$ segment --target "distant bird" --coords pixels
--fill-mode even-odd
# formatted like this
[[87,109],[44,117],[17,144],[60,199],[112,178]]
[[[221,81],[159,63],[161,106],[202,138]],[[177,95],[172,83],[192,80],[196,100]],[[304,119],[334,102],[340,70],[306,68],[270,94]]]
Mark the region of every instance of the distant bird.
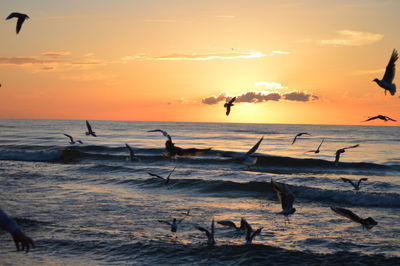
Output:
[[281,184],[284,186],[282,187],[271,178],[271,185],[272,189],[276,192],[279,200],[280,200],[281,204],[282,210],[279,214],[283,214],[283,215],[287,216],[291,214],[294,214],[296,210],[297,209],[293,208],[293,204],[295,199],[293,194],[289,191],[288,186],[285,184]]
[[386,122],[390,120],[391,121],[397,122],[396,121],[398,120],[395,120],[387,116],[381,115],[376,115],[378,116],[370,117],[366,120],[362,122],[372,121],[370,120],[380,119]]
[[211,228],[211,232],[204,228],[200,226],[195,226],[195,228],[205,233],[208,239],[207,242],[207,244],[211,246],[215,245],[214,232],[214,219],[212,219]]
[[170,182],[170,177],[171,175],[174,171],[176,167],[174,167],[172,171],[171,171],[167,177],[167,178],[162,177],[156,174],[155,174],[148,172],[149,175],[156,177],[165,181],[165,185],[168,185]]
[[240,227],[236,226],[237,225],[233,222],[228,220],[225,220],[217,221],[218,224],[228,227],[236,229],[237,231],[241,230],[245,230],[245,219],[243,218],[241,218]]
[[90,135],[94,137],[98,137],[97,136],[94,131],[93,131],[91,126],[87,120],[86,121],[86,125],[88,130],[89,131],[84,134],[89,135]]
[[358,182],[345,178],[340,178],[345,182],[347,182],[351,184],[354,188],[354,190],[358,191],[360,187],[361,182],[363,181],[367,181],[369,179],[367,178],[360,178],[358,181]]
[[300,133],[296,134],[296,135],[293,140],[292,142],[292,146],[294,144],[298,137],[302,136],[303,135],[310,135],[310,134],[306,132],[304,132]]
[[368,230],[372,228],[376,225],[378,224],[373,218],[369,217],[365,219],[362,218],[355,214],[351,211],[350,210],[338,207],[330,207],[332,211],[336,212],[336,213],[345,217],[357,223],[359,223],[365,228]]
[[64,133],[64,135],[70,139],[70,143],[69,141],[70,144],[75,144],[77,142],[81,144],[82,144],[84,143],[80,140],[74,141],[73,137],[70,135]]
[[170,135],[165,131],[160,129],[156,129],[154,130],[150,130],[146,132],[161,132],[163,135],[164,136],[168,138],[168,139],[172,141],[172,139]]
[[176,146],[170,139],[166,141],[165,146],[166,151],[165,156],[169,158],[176,158],[176,156],[194,156],[201,155],[211,150],[211,148],[206,148],[202,149],[196,148],[183,148]]
[[138,159],[135,154],[131,146],[127,144],[126,143],[126,147],[129,151],[130,155],[129,157],[131,161],[137,161]]
[[393,82],[395,75],[395,63],[398,59],[398,52],[394,49],[391,56],[387,66],[386,67],[385,73],[382,79],[382,81],[376,78],[372,81],[375,81],[380,87],[384,89],[385,94],[386,96],[386,91],[388,90],[392,96],[395,95],[396,91],[396,86]]
[[255,165],[257,161],[257,157],[253,157],[252,155],[256,152],[260,145],[262,141],[264,136],[262,136],[258,142],[244,155],[244,164],[248,165],[250,167],[251,165]]
[[12,18],[17,18],[16,33],[18,34],[20,32],[22,25],[26,19],[29,19],[29,16],[25,14],[14,12],[13,12],[5,19],[8,20]]
[[230,114],[231,108],[233,105],[234,107],[233,103],[236,99],[236,97],[233,97],[230,101],[225,103],[224,106],[226,109],[226,115],[228,116]]
[[178,226],[187,216],[189,216],[190,209],[182,219],[178,220],[175,218],[173,218],[172,222],[170,222],[163,220],[158,220],[158,222],[166,224],[171,226],[171,232],[177,232]]
[[322,144],[324,141],[324,139],[323,139],[316,150],[311,150],[307,152],[315,152],[313,153],[318,154],[320,152],[320,148]]
[[359,144],[358,144],[351,146],[340,149],[336,151],[335,160],[335,166],[337,166],[339,164],[340,154],[345,152],[346,149],[349,149],[359,147]]
[[258,235],[260,235],[261,231],[262,231],[263,227],[261,227],[258,229],[254,231],[253,230],[251,226],[249,224],[244,218],[243,221],[245,229],[246,234],[245,238],[246,240],[246,244],[252,244],[252,240]]

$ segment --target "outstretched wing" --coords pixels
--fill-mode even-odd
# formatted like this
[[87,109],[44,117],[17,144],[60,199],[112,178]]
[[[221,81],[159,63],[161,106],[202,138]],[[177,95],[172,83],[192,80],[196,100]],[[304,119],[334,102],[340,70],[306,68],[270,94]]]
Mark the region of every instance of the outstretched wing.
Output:
[[319,150],[324,141],[324,138],[319,145],[317,149],[318,150]]
[[397,49],[394,49],[391,56],[387,66],[386,69],[383,79],[382,79],[390,84],[393,82],[395,74],[395,62],[396,62],[398,58],[398,54],[396,50]]
[[132,157],[136,157],[135,156],[134,152],[130,145],[126,144],[126,146],[128,149],[130,153],[131,158]]
[[160,176],[159,175],[148,172],[149,175],[159,178],[163,180],[165,180],[165,178]]
[[231,106],[230,105],[226,105],[226,115],[228,116],[230,114]]
[[261,142],[262,142],[264,136],[262,136],[258,142],[245,154],[245,157],[247,157],[251,155],[256,152],[256,151],[259,147]]
[[360,178],[357,184],[358,188],[359,186],[360,185],[362,181],[366,181],[369,179],[367,178]]
[[89,132],[92,132],[92,128],[89,122],[86,120],[86,125]]
[[68,139],[69,137],[72,143],[73,141],[73,137],[70,135],[64,133],[64,135],[68,137]]
[[22,26],[22,25],[26,18],[24,17],[26,16],[20,16],[17,21],[16,30],[17,35],[20,31]]
[[232,105],[233,103],[236,99],[236,97],[234,97],[229,101],[229,105]]
[[292,146],[294,144],[296,140],[299,135],[300,134],[296,134],[296,135],[293,140],[292,142]]
[[343,148],[344,149],[349,149],[359,147],[359,144],[357,144],[355,145]]
[[370,117],[366,120],[365,121],[365,122],[373,120],[379,118],[379,116],[373,116],[375,117]]
[[172,171],[171,171],[167,177],[167,179],[170,178],[171,175],[174,171],[176,167],[176,165]]
[[22,15],[20,13],[14,12],[10,14],[6,19],[7,20],[13,18],[18,18]]
[[331,206],[332,211],[336,212],[336,213],[345,217],[355,222],[360,223],[361,223],[363,219],[359,217],[359,216],[355,214],[351,211],[350,210],[338,207],[333,207]]
[[158,222],[163,223],[169,225],[171,225],[171,223],[167,221],[162,220],[158,220]]
[[356,188],[356,184],[351,180],[346,178],[342,178],[341,177],[342,181],[350,183],[352,186]]
[[160,129],[156,129],[154,130],[150,130],[146,132],[161,132],[163,135],[164,136],[168,138],[170,140],[172,140],[170,135],[165,131]]
[[397,120],[391,118],[387,116],[386,117],[386,118],[392,121],[396,122]]
[[229,227],[237,229],[237,227],[235,223],[231,221],[225,220],[221,220],[223,221],[217,221],[218,224]]
[[195,226],[195,228],[201,231],[206,233],[207,237],[210,238],[211,236],[210,232],[206,229],[200,226]]

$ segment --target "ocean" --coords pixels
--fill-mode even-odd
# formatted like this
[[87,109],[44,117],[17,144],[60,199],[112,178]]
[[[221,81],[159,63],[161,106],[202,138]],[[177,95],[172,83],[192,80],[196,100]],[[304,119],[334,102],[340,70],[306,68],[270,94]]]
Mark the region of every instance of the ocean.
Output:
[[[98,137],[86,136],[86,121],[52,120],[14,120],[2,119],[0,123],[0,205],[37,244],[28,254],[16,251],[10,233],[0,230],[0,264],[5,265],[277,265],[300,264],[304,265],[367,264],[392,265],[400,263],[400,144],[399,127],[319,125],[252,124],[161,122],[89,121]],[[263,226],[262,234],[255,238],[252,245],[246,245],[244,235],[232,229],[216,224],[215,229],[216,246],[207,246],[205,234],[194,226],[210,227],[211,220],[230,220],[238,224],[243,216],[256,229]],[[176,146],[184,148],[213,148],[209,152],[198,156],[169,159],[164,156],[166,138],[159,132],[148,133],[147,130],[162,129],[169,133]],[[286,184],[295,197],[294,207],[298,210],[286,220],[280,213],[281,206],[270,184],[271,179]],[[369,231],[360,225],[333,212],[331,206],[347,208],[363,218],[371,217],[379,223]],[[264,139],[255,154],[258,159],[254,166],[243,165],[242,157],[263,135]],[[357,192],[340,178],[358,179],[368,177]],[[183,219],[176,233],[170,232],[170,227],[158,220],[170,221],[174,218]],[[341,154],[339,166],[334,166],[335,150],[356,144],[360,145]],[[175,168],[169,185],[147,172],[166,176]],[[139,160],[131,162],[125,143],[132,147]],[[71,145],[64,133],[71,135],[84,143]],[[292,146],[293,137],[300,132],[308,132],[312,136],[300,136]],[[307,151],[316,149],[324,138],[321,151],[318,155]]]

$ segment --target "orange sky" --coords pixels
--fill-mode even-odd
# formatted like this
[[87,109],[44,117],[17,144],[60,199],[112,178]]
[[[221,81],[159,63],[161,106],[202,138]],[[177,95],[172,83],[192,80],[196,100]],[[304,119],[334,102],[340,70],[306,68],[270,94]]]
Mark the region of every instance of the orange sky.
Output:
[[[47,0],[28,1],[4,0],[0,8],[4,17],[15,11],[28,14],[31,18],[24,23],[20,34],[15,34],[15,19],[0,22],[1,43],[0,48],[0,118],[26,118],[176,121],[275,123],[358,124],[369,116],[381,114],[399,119],[400,94],[385,96],[382,89],[371,81],[376,77],[381,78],[393,48],[400,48],[400,37],[398,33],[400,2],[395,0],[377,1],[368,0],[350,1],[274,1],[258,0],[236,1],[170,1],[160,0],[139,1],[73,0],[64,2]],[[204,104],[203,100],[224,93],[229,96],[248,95],[250,91],[266,96],[273,93],[281,98],[277,101],[235,103],[229,118],[225,114],[222,101],[215,104]],[[296,101],[286,95],[294,91],[304,98]],[[377,121],[369,124],[377,125],[390,124]]]

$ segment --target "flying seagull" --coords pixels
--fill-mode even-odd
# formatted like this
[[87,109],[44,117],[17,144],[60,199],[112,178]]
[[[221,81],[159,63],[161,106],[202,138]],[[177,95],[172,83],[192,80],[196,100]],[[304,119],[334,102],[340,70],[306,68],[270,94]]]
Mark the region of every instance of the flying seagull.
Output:
[[163,135],[164,136],[168,138],[170,140],[172,140],[171,136],[165,131],[160,129],[156,129],[154,130],[150,130],[146,132],[161,132]]
[[367,178],[362,178],[358,180],[358,182],[345,178],[340,178],[345,182],[347,182],[351,184],[354,188],[354,190],[358,191],[360,187],[361,182],[363,181],[367,181],[369,179]]
[[214,219],[212,219],[211,228],[211,232],[204,228],[200,226],[195,226],[195,228],[205,233],[208,239],[207,242],[207,244],[211,246],[215,245],[214,232]]
[[292,146],[294,144],[298,137],[302,136],[303,135],[310,135],[310,134],[306,132],[304,132],[300,133],[296,134],[296,135],[293,140],[292,142]]
[[359,147],[359,144],[358,144],[351,146],[340,149],[336,151],[335,160],[335,166],[337,166],[339,164],[340,154],[345,152],[346,149],[349,149]]
[[243,218],[241,218],[240,227],[237,226],[234,222],[227,220],[225,220],[217,221],[217,223],[223,226],[224,226],[236,229],[237,231],[241,230],[245,230],[245,219]]
[[129,157],[131,161],[137,161],[138,159],[135,155],[135,154],[131,146],[127,144],[126,143],[126,147],[129,151],[130,155]]
[[284,186],[282,187],[272,179],[271,180],[271,185],[272,189],[276,192],[279,199],[281,203],[282,211],[278,214],[282,214],[286,216],[295,213],[296,209],[292,207],[295,199],[293,194],[289,191],[288,186],[285,184],[281,184]]
[[365,122],[377,119],[380,119],[386,122],[390,120],[391,121],[397,122],[396,121],[398,120],[395,120],[387,116],[381,115],[376,115],[378,116],[370,117],[366,120],[361,122]]
[[14,12],[13,12],[5,19],[8,20],[12,18],[17,18],[16,33],[18,34],[20,32],[22,25],[26,19],[29,19],[29,16],[25,14]]
[[94,137],[98,137],[97,136],[94,131],[93,131],[91,126],[87,120],[86,121],[86,125],[88,130],[89,131],[84,134],[89,135],[90,135]]
[[380,87],[384,89],[385,94],[386,96],[386,91],[388,90],[392,96],[395,95],[396,91],[396,86],[393,82],[395,74],[395,62],[397,61],[398,57],[398,52],[394,49],[391,56],[387,66],[386,67],[385,73],[382,79],[382,81],[376,78],[372,81],[375,81]]
[[345,217],[357,223],[359,223],[365,228],[368,230],[372,228],[376,225],[378,224],[373,218],[369,217],[365,219],[362,218],[355,214],[351,211],[350,210],[338,207],[330,207],[332,211],[336,212],[336,213]]
[[324,142],[324,138],[319,145],[316,150],[311,150],[307,152],[315,152],[313,153],[318,154],[320,152],[320,148],[323,142]]
[[173,218],[172,222],[170,222],[163,220],[158,220],[158,222],[163,223],[169,225],[170,225],[171,229],[171,232],[177,232],[178,226],[187,216],[189,216],[190,209],[182,219],[178,220],[175,218]]
[[167,177],[167,178],[162,177],[156,174],[155,174],[148,172],[149,175],[156,177],[160,179],[165,180],[165,185],[168,185],[170,182],[170,177],[171,175],[174,171],[176,167],[173,167],[175,168],[171,171]]
[[253,157],[252,155],[256,152],[260,145],[262,141],[264,136],[262,136],[258,142],[244,155],[244,164],[248,165],[250,167],[251,165],[255,165],[257,161],[257,157]]
[[260,235],[261,231],[262,231],[263,227],[261,227],[258,229],[254,231],[253,230],[251,226],[249,224],[244,218],[243,221],[245,229],[246,234],[245,238],[246,240],[246,244],[251,244],[253,239],[256,237],[254,236]]
[[73,137],[70,135],[64,133],[64,135],[70,139],[70,143],[69,141],[70,144],[75,144],[77,142],[81,144],[82,144],[84,143],[80,140],[74,141]]
[[224,106],[226,109],[226,115],[228,116],[230,114],[231,108],[233,105],[234,107],[233,103],[236,99],[236,97],[233,97],[230,101],[225,103]]

